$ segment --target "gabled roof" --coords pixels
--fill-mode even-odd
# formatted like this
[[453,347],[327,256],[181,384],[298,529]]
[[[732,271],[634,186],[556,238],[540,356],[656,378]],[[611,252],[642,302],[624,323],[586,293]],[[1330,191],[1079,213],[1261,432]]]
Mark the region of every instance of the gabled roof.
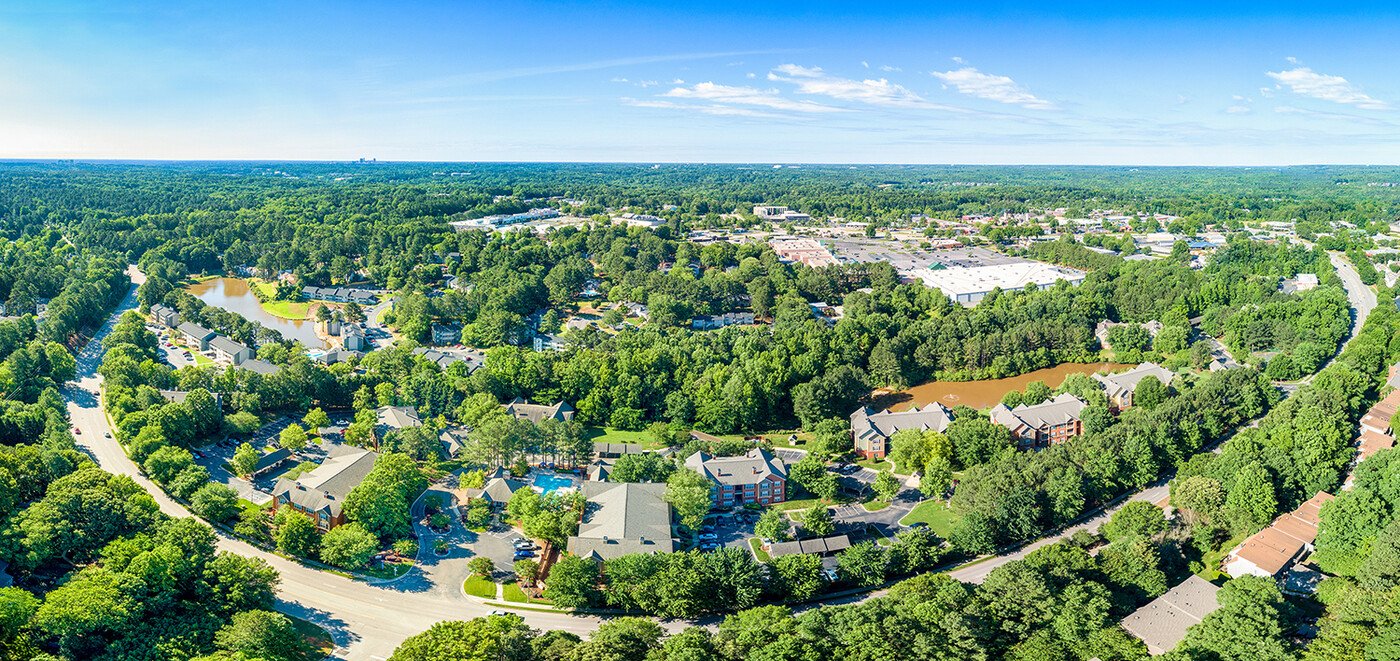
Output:
[[515,492],[528,486],[525,482],[507,478],[498,478],[491,479],[484,484],[483,494],[489,498],[492,502],[502,504],[507,503]]
[[1068,393],[1064,393],[1045,403],[1029,406],[1023,404],[1011,409],[999,403],[990,410],[991,420],[1015,430],[1021,426],[1037,429],[1043,429],[1068,423],[1078,420],[1081,412],[1087,405],[1084,401]]
[[527,400],[519,397],[502,406],[507,413],[519,419],[525,419],[531,422],[538,423],[546,419],[554,419],[564,421],[571,420],[575,410],[569,405],[561,401],[552,405],[530,404]]
[[261,456],[255,465],[253,473],[256,473],[271,467],[275,466],[292,457],[292,451],[286,448],[281,448]]
[[685,465],[718,484],[725,485],[740,485],[755,484],[771,477],[786,479],[788,474],[787,466],[784,462],[765,449],[755,448],[742,455],[729,457],[714,457],[704,452],[697,452],[686,459]]
[[375,409],[376,425],[399,429],[423,426],[415,408],[403,406],[386,406]]
[[1293,512],[1281,515],[1269,526],[1249,537],[1231,551],[1225,562],[1227,569],[1233,559],[1245,560],[1266,573],[1276,575],[1298,556],[1300,552],[1317,537],[1321,506],[1335,497],[1326,492],[1320,492]]
[[568,551],[578,556],[606,560],[634,553],[652,552],[669,553],[674,550],[670,524],[670,505],[664,500],[665,484],[583,482],[582,492],[588,500],[578,534],[568,539]]
[[439,440],[443,445],[445,450],[450,457],[455,457],[462,448],[469,438],[470,429],[466,427],[452,427],[443,430],[439,436]]
[[1150,653],[1156,655],[1172,650],[1185,637],[1187,628],[1200,622],[1208,615],[1219,607],[1216,594],[1220,588],[1193,574],[1180,584],[1128,616],[1121,623],[1123,627],[1146,644]]
[[177,328],[182,334],[201,339],[211,339],[217,334],[213,331],[198,325],[191,322],[182,322]]
[[231,355],[241,353],[249,350],[248,347],[225,336],[218,335],[209,340],[210,347]]
[[297,480],[279,479],[273,489],[274,497],[280,498],[285,495],[292,502],[313,512],[326,511],[332,516],[339,516],[345,499],[354,488],[359,485],[372,470],[378,455],[371,451],[357,451],[328,459],[315,469],[303,474]]
[[862,406],[850,415],[852,432],[857,439],[866,438],[877,435],[886,438],[898,431],[907,429],[928,430],[944,432],[953,419],[952,412],[940,403],[934,402],[926,405],[921,409],[915,406],[905,411],[897,413],[886,410],[877,412],[867,407]]
[[1154,376],[1164,385],[1170,384],[1174,376],[1172,372],[1154,363],[1148,362],[1121,373],[1104,375],[1095,373],[1090,376],[1102,383],[1108,396],[1113,397],[1126,393],[1134,392],[1139,382],[1147,376]]
[[268,362],[258,359],[249,359],[244,361],[237,367],[244,369],[263,375],[270,375],[275,374],[280,371],[280,367]]

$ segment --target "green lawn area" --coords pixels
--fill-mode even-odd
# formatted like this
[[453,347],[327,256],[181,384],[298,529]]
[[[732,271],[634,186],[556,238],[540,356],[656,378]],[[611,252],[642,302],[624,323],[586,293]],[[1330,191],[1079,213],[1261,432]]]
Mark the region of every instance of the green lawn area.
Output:
[[215,362],[211,359],[198,352],[192,351],[191,354],[197,367],[214,363]]
[[588,439],[597,442],[629,444],[649,444],[654,445],[646,431],[635,431],[621,430],[609,427],[590,427],[585,429],[584,434]]
[[867,502],[862,503],[862,507],[867,511],[879,511],[888,507],[891,503],[884,501],[876,500],[872,500]]
[[750,538],[749,543],[759,561],[763,562],[767,562],[771,559],[768,553],[762,550],[761,543],[758,538]]
[[1201,561],[1204,569],[1198,574],[1207,580],[1213,580],[1220,575],[1218,568],[1225,555],[1244,540],[1245,535],[1241,534],[1222,543],[1217,549],[1202,555]]
[[261,304],[265,311],[274,316],[282,318],[301,320],[307,318],[309,311],[314,303],[289,301],[283,300],[281,301],[273,301]]
[[944,501],[926,500],[918,505],[907,515],[900,520],[899,524],[907,526],[917,522],[924,522],[936,533],[946,539],[958,517]]
[[526,595],[516,582],[510,582],[503,585],[503,597],[506,602],[552,605],[552,602],[548,600],[532,598]]
[[488,579],[477,576],[472,576],[467,578],[464,584],[464,589],[467,594],[474,596],[485,598],[494,599],[497,594],[497,589],[496,584]]
[[855,462],[859,465],[877,470],[894,469],[894,464],[883,459],[865,458]]
[[303,657],[307,661],[319,661],[329,655],[334,649],[335,645],[331,636],[322,627],[303,619],[293,616],[287,616],[308,647],[307,654]]
[[867,527],[866,531],[869,537],[875,540],[878,545],[883,546],[889,546],[893,544],[893,540],[885,537],[872,525]]

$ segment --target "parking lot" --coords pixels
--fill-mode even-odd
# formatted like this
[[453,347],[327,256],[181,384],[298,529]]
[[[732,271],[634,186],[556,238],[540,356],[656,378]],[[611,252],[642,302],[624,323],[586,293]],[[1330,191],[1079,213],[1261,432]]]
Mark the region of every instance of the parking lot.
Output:
[[935,268],[939,265],[950,268],[985,266],[1023,262],[1029,260],[1008,256],[986,248],[970,247],[947,249],[922,249],[917,241],[864,238],[831,239],[825,243],[832,253],[845,262],[869,263],[874,262],[888,262],[900,272],[924,268]]
[[158,342],[157,351],[158,357],[164,362],[177,369],[188,366],[196,366],[195,352],[191,351],[189,359],[184,357],[185,348],[177,345],[171,346],[171,339],[175,333],[162,327],[147,324],[147,329],[156,334]]

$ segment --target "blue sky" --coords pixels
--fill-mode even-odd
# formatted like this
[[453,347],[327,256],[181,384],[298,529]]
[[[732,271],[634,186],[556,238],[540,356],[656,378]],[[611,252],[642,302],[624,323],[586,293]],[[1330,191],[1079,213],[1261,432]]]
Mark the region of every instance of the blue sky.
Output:
[[1245,165],[1400,162],[1400,80],[1393,46],[1400,19],[1395,3],[1177,3],[1148,9],[1103,2],[1020,3],[704,2],[267,2],[205,3],[9,0],[0,14],[0,158],[328,159],[565,161],[1150,164]]

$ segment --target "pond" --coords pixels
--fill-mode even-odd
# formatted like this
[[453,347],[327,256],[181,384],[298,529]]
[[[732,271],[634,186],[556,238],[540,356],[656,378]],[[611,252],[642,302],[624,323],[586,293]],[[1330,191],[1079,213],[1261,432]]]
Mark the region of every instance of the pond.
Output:
[[911,403],[920,406],[936,401],[950,408],[959,405],[966,405],[978,410],[998,404],[1005,394],[1013,390],[1022,391],[1030,382],[1043,381],[1052,389],[1061,385],[1067,376],[1074,373],[1085,374],[1114,372],[1132,368],[1133,364],[1100,362],[1096,363],[1066,363],[1016,376],[1001,379],[957,382],[941,381],[926,382],[896,393],[877,394],[871,406],[877,409],[906,410]]
[[219,277],[187,286],[186,291],[208,304],[239,314],[268,328],[278,331],[288,340],[300,340],[307,349],[327,348],[326,343],[316,335],[313,320],[293,320],[277,317],[268,313],[250,289],[246,281],[235,278]]

